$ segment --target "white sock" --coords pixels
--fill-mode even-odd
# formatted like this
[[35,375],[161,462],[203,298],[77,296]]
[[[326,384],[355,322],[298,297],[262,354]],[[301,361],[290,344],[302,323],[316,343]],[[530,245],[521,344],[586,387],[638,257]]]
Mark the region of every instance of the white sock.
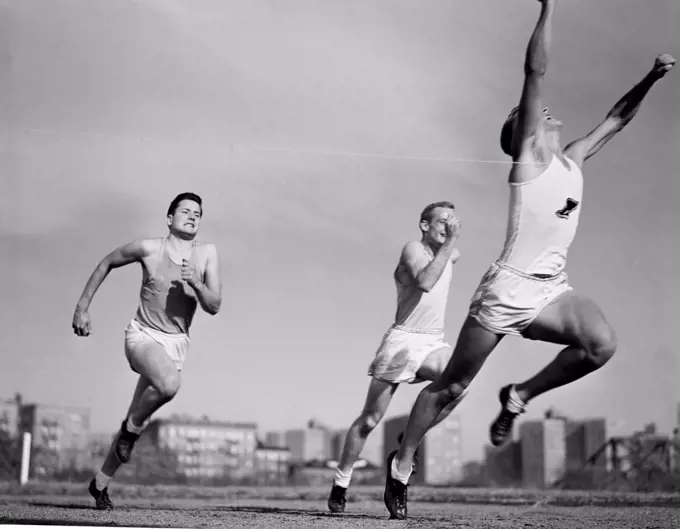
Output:
[[107,476],[101,471],[96,474],[95,479],[95,485],[98,491],[101,491],[108,486],[108,484],[111,478],[110,476]]
[[525,408],[525,404],[519,397],[517,393],[514,385],[510,388],[508,401],[506,403],[506,407],[510,412],[518,414],[523,413]]
[[336,470],[334,478],[334,484],[338,486],[342,487],[346,489],[348,488],[350,483],[353,470],[353,467],[346,473],[342,472],[339,467],[336,467]]
[[392,461],[390,472],[391,473],[391,477],[395,479],[405,485],[407,485],[409,479],[412,472],[412,467],[409,471],[407,475],[400,473],[397,467],[397,460],[396,455]]
[[144,429],[144,425],[140,426],[136,426],[132,421],[132,417],[128,417],[126,425],[127,430],[130,432],[138,435],[141,434]]

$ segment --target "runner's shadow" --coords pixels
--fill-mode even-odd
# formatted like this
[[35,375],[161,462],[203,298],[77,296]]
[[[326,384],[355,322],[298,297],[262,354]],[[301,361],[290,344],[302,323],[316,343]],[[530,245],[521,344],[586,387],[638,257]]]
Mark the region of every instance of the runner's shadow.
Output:
[[304,516],[320,518],[332,518],[375,519],[384,518],[384,516],[379,516],[357,513],[352,513],[336,514],[317,510],[295,509],[289,509],[274,507],[250,506],[217,506],[208,509],[212,511],[231,512],[242,512],[264,514],[275,514]]
[[[374,520],[386,518],[385,516],[356,513],[349,513],[337,514],[311,509],[301,509],[242,505],[240,506],[215,506],[199,509],[203,512],[210,511],[219,512],[247,513],[303,516],[311,518],[330,519],[369,519]],[[124,505],[113,511],[96,511],[92,506],[74,503],[29,502],[28,506],[70,510],[87,510],[104,514],[113,514],[117,512],[141,510],[184,512],[188,514],[196,508],[189,507],[172,507],[165,505]],[[2,519],[2,523],[23,524],[62,525],[93,525],[86,522],[46,520],[31,520],[23,518],[10,519]],[[96,525],[114,526],[119,524],[110,522]],[[145,524],[138,527],[156,527],[156,525]]]
[[[127,524],[123,524],[112,522],[103,522],[99,521],[96,524],[91,521],[84,521],[64,520],[39,518],[35,519],[27,518],[22,518],[2,517],[0,520],[0,524],[23,525],[54,526],[74,526],[97,527],[113,527],[123,525],[127,526]],[[136,523],[134,527],[147,528],[168,527],[167,524],[159,524],[153,525]]]
[[93,510],[93,507],[89,505],[70,503],[60,503],[38,502],[29,502],[28,505],[35,507],[41,507],[62,509],[87,510]]

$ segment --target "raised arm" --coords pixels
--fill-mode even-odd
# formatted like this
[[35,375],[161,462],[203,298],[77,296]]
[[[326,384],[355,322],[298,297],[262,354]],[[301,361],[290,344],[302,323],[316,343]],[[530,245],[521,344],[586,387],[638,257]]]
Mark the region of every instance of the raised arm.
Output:
[[615,104],[602,122],[585,136],[574,141],[565,148],[565,154],[580,166],[596,153],[631,121],[637,113],[643,100],[653,85],[672,69],[676,61],[673,57],[667,54],[662,54],[656,58],[654,66],[650,72]]
[[153,240],[137,240],[121,246],[115,249],[102,259],[90,276],[77,303],[73,318],[72,328],[78,336],[88,336],[91,332],[91,325],[88,310],[94,295],[111,270],[136,262],[140,262],[143,258],[151,253],[153,246]]
[[415,283],[419,289],[425,292],[429,292],[434,286],[440,278],[445,268],[448,261],[456,262],[460,255],[459,251],[455,248],[455,244],[458,238],[460,224],[457,219],[452,218],[447,224],[447,237],[445,241],[435,254],[434,258],[431,262],[421,243],[417,242],[411,242],[406,244],[402,252],[401,260],[409,276]]
[[541,12],[536,26],[532,34],[527,48],[524,66],[525,79],[519,105],[517,110],[516,127],[513,133],[512,156],[515,161],[532,149],[536,135],[543,117],[543,106],[542,102],[543,80],[547,70],[548,62],[548,57],[552,36],[552,17],[555,7],[555,0],[539,0],[541,4]]

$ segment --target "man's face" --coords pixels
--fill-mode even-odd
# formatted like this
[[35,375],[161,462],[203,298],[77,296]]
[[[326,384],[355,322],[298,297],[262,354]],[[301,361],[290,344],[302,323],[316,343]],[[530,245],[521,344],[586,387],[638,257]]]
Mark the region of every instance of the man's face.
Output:
[[188,235],[196,235],[199,229],[202,214],[200,205],[194,201],[186,199],[180,202],[172,215],[168,217],[169,228],[173,231]]
[[452,217],[455,217],[455,212],[451,208],[439,207],[434,209],[431,213],[429,222],[424,222],[424,225],[426,236],[429,240],[437,245],[443,244],[446,240],[447,231],[446,224]]

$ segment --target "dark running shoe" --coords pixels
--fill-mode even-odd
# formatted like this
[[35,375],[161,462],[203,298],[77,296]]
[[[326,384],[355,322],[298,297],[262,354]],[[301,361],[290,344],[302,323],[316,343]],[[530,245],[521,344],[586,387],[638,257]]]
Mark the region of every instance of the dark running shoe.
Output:
[[490,440],[493,446],[498,446],[503,444],[510,437],[515,419],[525,411],[523,403],[510,398],[510,391],[516,386],[512,385],[507,385],[500,390],[499,397],[502,408],[499,414],[490,427]]
[[135,443],[139,437],[139,435],[128,431],[126,425],[127,419],[122,423],[120,432],[116,440],[115,451],[117,457],[121,463],[128,463]]
[[384,503],[390,514],[390,519],[396,519],[403,520],[407,518],[407,488],[408,486],[393,478],[391,473],[392,463],[398,451],[394,451],[389,456],[386,463],[386,479],[384,495]]
[[90,494],[95,500],[95,508],[98,510],[114,510],[114,505],[111,501],[108,495],[108,487],[106,487],[100,492],[96,487],[96,480],[97,479],[93,478],[90,483],[88,489]]
[[328,499],[328,506],[331,512],[336,513],[340,513],[344,512],[346,503],[346,493],[347,489],[338,485],[335,484],[334,483]]
[[[417,474],[418,467],[419,453],[420,448],[417,448],[415,452],[414,451],[413,462],[413,467],[412,472],[413,474]],[[399,444],[401,445],[403,438],[403,433],[404,432],[400,433],[397,439]]]

